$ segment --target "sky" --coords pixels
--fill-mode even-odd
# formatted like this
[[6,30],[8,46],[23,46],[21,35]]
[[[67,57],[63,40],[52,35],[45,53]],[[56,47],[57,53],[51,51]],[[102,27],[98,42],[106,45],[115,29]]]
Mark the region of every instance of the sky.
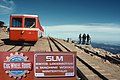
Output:
[[116,41],[120,42],[120,0],[0,0],[0,21],[4,21],[9,27],[9,20],[10,14],[35,14],[39,16],[40,22],[43,27],[45,30],[44,35],[47,36],[51,36],[59,38],[67,39],[68,37],[74,39],[74,40],[78,40],[78,37],[80,33],[83,34],[83,33],[90,34],[92,40],[95,41]]

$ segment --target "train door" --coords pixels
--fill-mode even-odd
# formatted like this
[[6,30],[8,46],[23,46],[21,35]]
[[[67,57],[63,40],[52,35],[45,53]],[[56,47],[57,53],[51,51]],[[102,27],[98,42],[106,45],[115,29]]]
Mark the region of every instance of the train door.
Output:
[[30,41],[37,41],[38,39],[38,28],[36,28],[36,18],[33,18],[25,17],[24,22],[24,28],[25,28],[23,32],[24,32],[24,36],[23,36],[25,40]]

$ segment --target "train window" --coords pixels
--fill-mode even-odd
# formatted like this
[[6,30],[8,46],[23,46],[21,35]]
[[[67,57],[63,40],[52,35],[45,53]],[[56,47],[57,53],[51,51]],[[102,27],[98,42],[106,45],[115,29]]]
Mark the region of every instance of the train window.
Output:
[[25,27],[28,28],[35,28],[36,23],[35,22],[35,18],[25,18]]
[[22,18],[12,18],[12,27],[21,27],[22,25]]

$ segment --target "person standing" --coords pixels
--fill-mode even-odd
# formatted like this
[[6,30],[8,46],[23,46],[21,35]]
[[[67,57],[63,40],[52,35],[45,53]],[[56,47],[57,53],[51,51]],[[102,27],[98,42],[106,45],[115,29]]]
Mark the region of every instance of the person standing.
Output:
[[86,34],[84,33],[82,37],[83,41],[82,40],[82,44],[85,44],[86,42]]
[[85,44],[89,45],[90,43],[90,41],[91,39],[89,34],[87,34],[86,38],[87,36],[87,43]]
[[79,44],[81,44],[81,38],[82,40],[81,34],[79,34]]

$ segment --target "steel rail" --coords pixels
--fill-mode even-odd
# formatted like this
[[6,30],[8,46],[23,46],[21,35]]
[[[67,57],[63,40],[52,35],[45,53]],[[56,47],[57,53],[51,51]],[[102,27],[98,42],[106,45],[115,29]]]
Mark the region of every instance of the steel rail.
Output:
[[53,50],[49,39],[51,38],[47,38],[48,42],[48,43],[50,47],[51,52],[53,52]]
[[24,48],[24,44],[16,51],[19,52]]
[[28,50],[28,53],[31,49],[31,45]]
[[6,51],[9,52],[17,46],[13,46],[13,47]]

